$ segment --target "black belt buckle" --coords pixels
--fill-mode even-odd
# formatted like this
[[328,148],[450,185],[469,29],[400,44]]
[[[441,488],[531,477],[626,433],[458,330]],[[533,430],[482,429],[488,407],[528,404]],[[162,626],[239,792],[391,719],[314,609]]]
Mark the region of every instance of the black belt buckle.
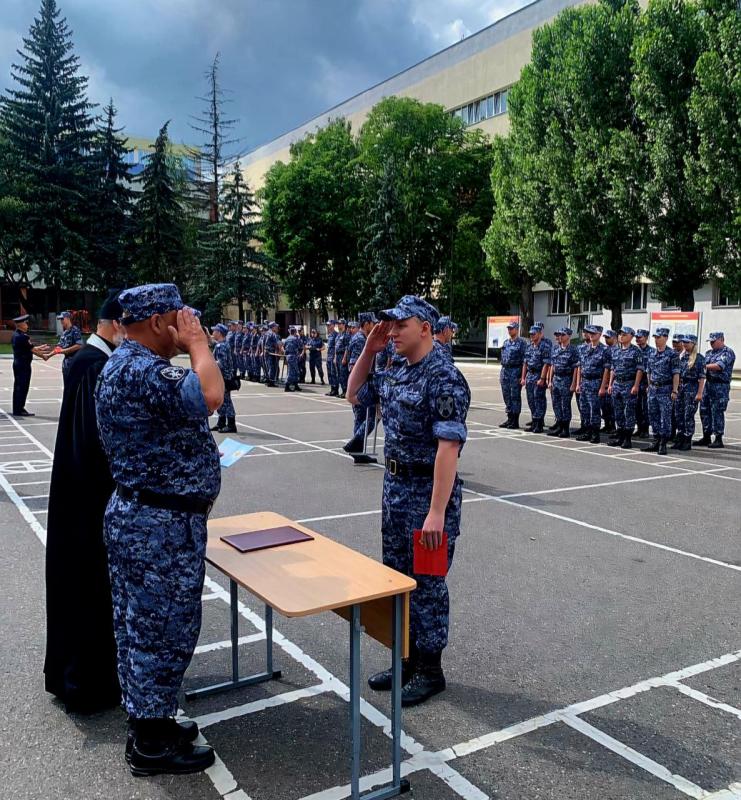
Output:
[[396,476],[398,473],[398,469],[399,465],[397,460],[392,458],[386,458],[386,468],[392,476]]

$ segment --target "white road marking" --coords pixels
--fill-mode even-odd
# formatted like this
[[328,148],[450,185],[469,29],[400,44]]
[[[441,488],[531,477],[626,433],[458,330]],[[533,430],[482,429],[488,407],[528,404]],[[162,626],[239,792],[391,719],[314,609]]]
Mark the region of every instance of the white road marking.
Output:
[[[222,650],[231,648],[231,640],[223,640],[221,641],[200,645],[195,648],[194,654],[200,654]],[[238,646],[249,644],[266,639],[264,633],[257,633],[244,636],[238,638]],[[221,599],[219,595],[215,594],[203,596],[201,601],[213,599]]]
[[718,700],[685,684],[675,681],[665,684],[679,691],[687,696],[704,704],[710,707],[724,711],[733,715],[741,720],[741,709],[735,707]]

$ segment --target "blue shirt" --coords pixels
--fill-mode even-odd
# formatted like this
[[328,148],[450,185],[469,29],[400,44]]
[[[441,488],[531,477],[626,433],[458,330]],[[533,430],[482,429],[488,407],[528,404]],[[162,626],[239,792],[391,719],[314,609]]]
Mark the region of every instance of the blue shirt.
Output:
[[603,377],[604,370],[610,368],[610,356],[607,346],[599,342],[596,346],[589,345],[588,347],[581,349],[579,354],[581,370],[581,378],[589,380],[600,379]]
[[362,353],[366,340],[366,335],[361,331],[359,331],[351,337],[348,349],[348,367],[352,368]]
[[307,345],[309,349],[310,357],[317,357],[322,349],[324,343],[321,337],[310,337],[307,341]]
[[655,349],[648,355],[647,368],[650,383],[663,384],[667,385],[672,382],[672,375],[680,373],[679,358],[679,354],[670,347],[666,347],[662,352]]
[[327,356],[328,360],[333,360],[335,353],[335,343],[337,335],[337,331],[334,331],[328,334],[327,343]]
[[285,355],[294,358],[298,356],[302,348],[299,338],[292,334],[285,339],[284,344],[284,351]]
[[225,380],[233,379],[235,375],[235,367],[233,354],[226,342],[225,341],[215,343],[213,355],[220,368],[222,375]]
[[176,366],[138,342],[127,338],[109,358],[99,378],[95,394],[97,419],[101,442],[109,462],[112,476],[116,482],[133,489],[144,489],[166,495],[188,496],[211,500],[218,496],[221,479],[218,448],[208,427],[208,411],[198,375],[191,370]]
[[543,338],[536,344],[529,342],[527,345],[524,356],[524,361],[527,365],[529,370],[542,370],[543,365],[551,364],[552,342],[548,339]]
[[631,343],[627,348],[618,347],[612,354],[612,361],[611,368],[615,375],[614,381],[634,383],[638,370],[644,371],[644,355],[640,348],[636,345]]
[[697,352],[695,361],[691,369],[689,366],[689,353],[685,352],[680,357],[680,377],[682,382],[687,383],[691,382],[696,383],[705,376],[706,361],[704,356]]
[[564,347],[557,345],[553,351],[551,357],[551,362],[554,368],[555,375],[561,377],[572,377],[574,371],[579,364],[579,356],[576,346],[569,344]]
[[395,359],[387,370],[370,374],[357,396],[361,406],[368,407],[380,402],[385,437],[384,452],[386,457],[394,458],[405,464],[434,465],[439,439],[460,442],[459,453],[467,437],[466,418],[470,402],[470,390],[464,376],[443,354],[440,349],[433,347],[430,353],[419,362],[410,365],[405,358]]
[[335,354],[339,361],[348,348],[350,341],[350,333],[346,329],[343,333],[338,331],[335,341]]
[[730,383],[732,375],[733,366],[735,361],[735,352],[725,345],[717,350],[709,349],[705,355],[705,360],[706,364],[719,364],[723,367],[722,371],[712,370],[707,372],[707,378],[713,382]]
[[[60,348],[65,349],[77,344],[83,344],[82,334],[79,328],[73,325],[68,329],[62,332],[59,338],[58,345]],[[65,359],[69,358],[75,354],[65,354]]]
[[528,344],[524,338],[520,337],[514,339],[508,338],[503,344],[501,350],[501,365],[504,367],[512,367],[521,368],[523,363],[525,354]]
[[33,358],[31,339],[28,334],[17,329],[12,335],[11,342],[14,363],[17,365],[31,365]]

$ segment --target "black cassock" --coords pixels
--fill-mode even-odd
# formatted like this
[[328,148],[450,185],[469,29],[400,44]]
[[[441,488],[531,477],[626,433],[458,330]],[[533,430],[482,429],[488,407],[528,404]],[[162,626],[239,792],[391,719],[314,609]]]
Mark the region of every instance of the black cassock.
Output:
[[47,612],[47,645],[44,669],[46,689],[65,703],[68,711],[92,712],[118,704],[121,696],[116,669],[116,649],[113,631],[111,592],[103,533],[104,511],[114,488],[107,461],[101,447],[97,429],[94,395],[97,380],[114,346],[94,335],[72,360],[66,377],[55,448],[48,507],[46,562]]

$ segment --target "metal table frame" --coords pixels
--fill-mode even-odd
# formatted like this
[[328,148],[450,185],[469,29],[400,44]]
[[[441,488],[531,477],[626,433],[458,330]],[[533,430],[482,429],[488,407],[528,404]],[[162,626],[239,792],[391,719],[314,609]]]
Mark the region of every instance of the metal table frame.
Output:
[[[391,722],[392,784],[360,795],[361,739],[360,685],[361,673],[361,603],[350,606],[350,733],[352,745],[351,780],[351,800],[384,800],[398,796],[409,791],[410,787],[409,781],[401,777],[401,749],[402,629],[403,593],[393,597]],[[282,677],[281,671],[273,669],[273,608],[265,604],[266,670],[248,677],[239,678],[238,629],[238,584],[230,578],[231,655],[232,659],[232,678],[228,681],[186,692],[187,700],[209,696],[245,686],[261,683]]]

